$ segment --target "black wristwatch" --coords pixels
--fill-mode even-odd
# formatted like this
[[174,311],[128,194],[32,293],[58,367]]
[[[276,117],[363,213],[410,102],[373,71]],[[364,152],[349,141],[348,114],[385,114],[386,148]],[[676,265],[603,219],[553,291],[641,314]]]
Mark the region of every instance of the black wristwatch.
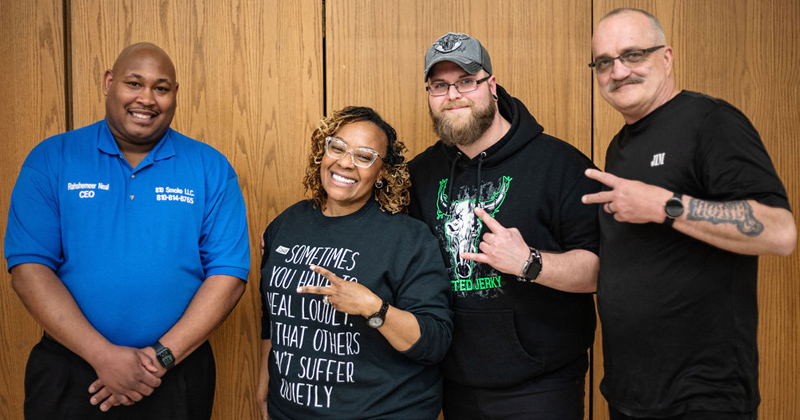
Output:
[[664,224],[671,228],[676,218],[680,217],[684,211],[684,206],[682,200],[682,194],[676,193],[665,204],[664,208],[666,215],[664,222]]
[[367,318],[367,324],[371,327],[376,329],[381,327],[384,324],[387,311],[388,311],[389,304],[384,298],[382,301],[382,305],[379,311]]
[[156,352],[156,356],[159,362],[162,366],[168,370],[174,367],[175,359],[170,349],[164,346],[158,341],[151,346]]
[[531,254],[525,264],[518,279],[520,281],[534,282],[541,274],[542,270],[542,261],[540,252],[536,248],[530,247]]

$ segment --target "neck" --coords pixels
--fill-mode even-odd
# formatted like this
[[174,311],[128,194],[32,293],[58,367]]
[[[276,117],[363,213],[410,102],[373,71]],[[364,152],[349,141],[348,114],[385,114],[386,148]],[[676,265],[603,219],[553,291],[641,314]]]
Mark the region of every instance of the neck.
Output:
[[121,153],[130,166],[135,169],[154,147],[156,144],[137,145],[117,140],[117,144]]
[[633,110],[628,113],[623,113],[624,121],[629,125],[638,121],[651,113],[675,97],[680,91],[671,80],[664,89],[656,95],[647,107],[642,110]]
[[340,217],[349,215],[354,213],[363,207],[373,197],[371,195],[363,200],[355,203],[341,204],[328,199],[322,204],[321,209],[322,214],[327,217]]
[[458,149],[470,159],[475,157],[482,152],[495,144],[506,135],[506,134],[510,129],[511,124],[503,118],[498,110],[495,114],[494,120],[491,126],[482,134],[480,138],[470,145],[459,145]]

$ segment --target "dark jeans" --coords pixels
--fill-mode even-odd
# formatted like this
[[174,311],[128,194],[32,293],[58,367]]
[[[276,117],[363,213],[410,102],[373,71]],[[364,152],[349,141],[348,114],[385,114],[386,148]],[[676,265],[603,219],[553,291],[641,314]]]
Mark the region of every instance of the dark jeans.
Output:
[[694,411],[671,417],[665,418],[639,417],[631,417],[624,414],[609,406],[610,419],[613,420],[757,420],[758,417],[757,410],[750,413],[712,412],[704,411]]
[[150,395],[130,406],[117,406],[104,413],[100,411],[99,406],[92,406],[89,402],[88,386],[97,379],[94,369],[84,360],[57,342],[44,336],[32,350],[26,367],[24,413],[26,420],[129,420],[210,420],[215,390],[215,363],[210,344],[206,342],[163,377],[161,385]]
[[470,388],[445,379],[444,386],[444,404],[443,411],[445,419],[454,420],[582,420],[584,416],[585,377],[543,378],[534,380],[509,388]]

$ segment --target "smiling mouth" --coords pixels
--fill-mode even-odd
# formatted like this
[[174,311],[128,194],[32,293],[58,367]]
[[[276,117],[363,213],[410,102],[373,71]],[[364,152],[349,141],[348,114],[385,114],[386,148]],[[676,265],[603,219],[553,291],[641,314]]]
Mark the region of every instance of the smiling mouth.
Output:
[[356,180],[344,177],[335,173],[332,173],[332,179],[335,181],[347,184],[352,184],[356,183]]
[[155,113],[145,113],[133,111],[129,111],[130,115],[131,115],[136,119],[145,120],[149,120],[154,118],[158,115]]

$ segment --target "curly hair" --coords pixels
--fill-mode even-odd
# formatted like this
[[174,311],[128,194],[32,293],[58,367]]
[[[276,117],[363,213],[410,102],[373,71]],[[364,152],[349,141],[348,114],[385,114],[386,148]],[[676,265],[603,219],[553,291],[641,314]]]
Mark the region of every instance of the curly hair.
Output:
[[311,137],[311,152],[308,159],[308,163],[303,181],[304,190],[310,195],[315,208],[323,206],[327,198],[327,194],[322,186],[321,177],[321,163],[325,152],[326,138],[335,134],[342,126],[361,121],[368,121],[374,124],[384,132],[387,138],[387,154],[383,159],[383,165],[382,172],[384,184],[382,188],[373,188],[373,197],[379,204],[382,211],[394,214],[401,212],[408,212],[406,208],[410,201],[408,189],[411,183],[404,152],[407,148],[397,137],[396,131],[373,110],[367,107],[357,107],[349,106],[339,110],[335,111],[329,116],[321,120],[319,127],[313,133]]

